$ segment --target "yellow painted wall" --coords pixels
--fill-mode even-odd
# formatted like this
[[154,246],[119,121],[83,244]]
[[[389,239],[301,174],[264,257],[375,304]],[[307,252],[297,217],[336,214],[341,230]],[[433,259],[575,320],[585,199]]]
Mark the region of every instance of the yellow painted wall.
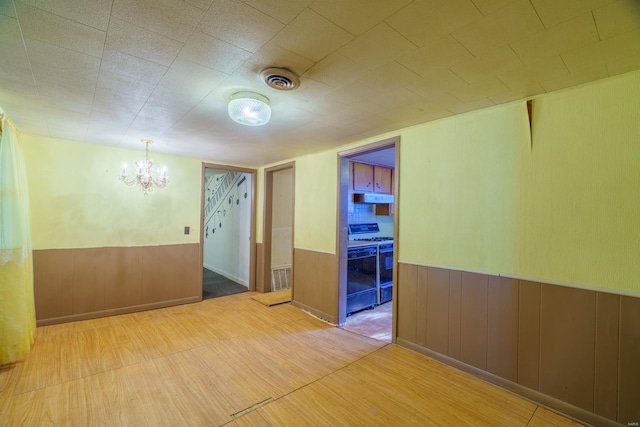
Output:
[[[128,187],[118,180],[122,165],[126,161],[131,169],[134,161],[144,157],[144,152],[31,135],[22,134],[22,142],[30,190],[32,234],[34,249],[161,245],[168,244],[195,243],[199,242],[200,213],[200,186],[201,162],[193,159],[162,155],[151,152],[155,165],[167,165],[170,178],[169,186],[146,196],[135,187]],[[184,226],[191,226],[191,235],[183,235]]]
[[399,238],[396,245],[400,261],[428,265],[442,266],[636,294],[640,291],[640,92],[640,72],[634,72],[541,97],[535,100],[533,141],[530,138],[525,102],[482,110],[405,129],[323,152],[296,158],[295,209],[295,247],[334,253],[336,248],[337,153],[345,149],[401,135],[400,152]]
[[463,268],[486,271],[503,271],[513,263],[514,249],[512,238],[515,228],[517,197],[517,159],[524,151],[528,151],[526,107],[515,105],[486,110],[406,130],[402,133],[400,146],[399,245],[399,258],[405,262]]
[[539,98],[535,102],[533,140],[529,149],[524,104],[498,107],[402,131],[400,179],[400,225],[399,256],[401,261],[461,268],[613,290],[640,291],[640,102],[640,73],[636,72]]
[[308,249],[335,254],[336,246],[337,185],[337,151],[334,150],[296,158],[295,177],[295,200],[294,248]]

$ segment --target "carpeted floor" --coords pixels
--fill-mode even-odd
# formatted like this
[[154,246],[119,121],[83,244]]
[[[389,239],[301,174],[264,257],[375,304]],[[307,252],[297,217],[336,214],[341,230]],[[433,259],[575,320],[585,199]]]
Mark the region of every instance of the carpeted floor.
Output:
[[203,269],[203,299],[206,299],[235,294],[248,291],[247,287],[231,280],[226,277],[204,268]]

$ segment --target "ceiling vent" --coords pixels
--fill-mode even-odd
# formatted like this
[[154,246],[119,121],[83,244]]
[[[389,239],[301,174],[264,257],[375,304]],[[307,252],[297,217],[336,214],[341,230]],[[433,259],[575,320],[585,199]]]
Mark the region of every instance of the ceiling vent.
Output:
[[299,78],[290,70],[282,68],[268,68],[263,70],[260,75],[265,83],[272,88],[282,91],[289,91],[297,89],[300,84]]

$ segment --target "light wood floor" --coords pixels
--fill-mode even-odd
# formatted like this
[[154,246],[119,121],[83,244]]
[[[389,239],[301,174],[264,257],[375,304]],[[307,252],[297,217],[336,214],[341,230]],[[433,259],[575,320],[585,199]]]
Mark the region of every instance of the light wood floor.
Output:
[[226,426],[406,425],[568,426],[574,423],[550,411],[409,350],[326,325],[287,304],[269,308],[251,299],[252,292],[171,308],[39,328],[34,348],[26,361],[0,369],[0,426],[68,425],[73,426]]

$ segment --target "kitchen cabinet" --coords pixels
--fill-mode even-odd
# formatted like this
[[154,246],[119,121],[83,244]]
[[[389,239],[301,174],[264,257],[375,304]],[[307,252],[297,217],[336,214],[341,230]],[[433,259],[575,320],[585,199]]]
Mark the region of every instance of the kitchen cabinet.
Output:
[[387,194],[392,194],[392,169],[387,167],[377,166],[361,163],[353,162],[353,192],[375,192]]
[[384,167],[374,166],[374,192],[376,192],[388,194],[392,194],[392,169]]

